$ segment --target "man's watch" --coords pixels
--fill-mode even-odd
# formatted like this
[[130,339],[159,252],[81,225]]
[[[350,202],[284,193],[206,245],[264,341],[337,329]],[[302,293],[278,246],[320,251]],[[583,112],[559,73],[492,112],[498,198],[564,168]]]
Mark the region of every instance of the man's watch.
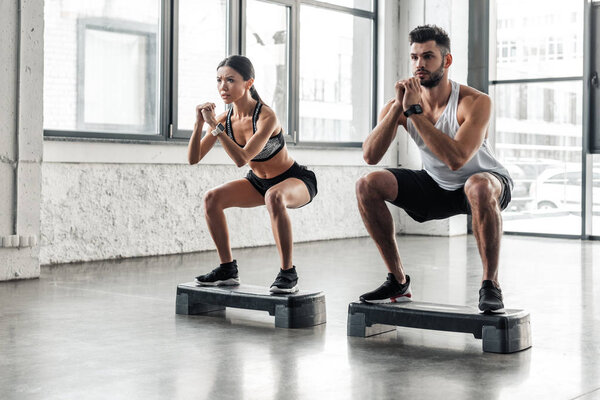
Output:
[[225,131],[225,128],[222,123],[218,123],[215,128],[215,129],[211,131],[211,132],[213,136],[217,136]]
[[409,105],[408,109],[403,112],[403,113],[407,118],[412,115],[415,114],[421,114],[423,113],[422,106],[421,108],[420,104],[414,104],[410,106]]

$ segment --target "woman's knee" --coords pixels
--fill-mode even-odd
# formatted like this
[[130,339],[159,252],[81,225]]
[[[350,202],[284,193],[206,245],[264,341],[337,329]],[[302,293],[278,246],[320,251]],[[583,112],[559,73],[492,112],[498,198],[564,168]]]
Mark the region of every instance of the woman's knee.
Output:
[[284,194],[279,190],[273,189],[269,189],[265,194],[265,204],[267,209],[271,214],[279,212],[285,211],[285,207]]
[[218,189],[212,189],[205,193],[203,199],[205,212],[209,213],[210,212],[218,209],[223,208],[220,201],[220,197]]

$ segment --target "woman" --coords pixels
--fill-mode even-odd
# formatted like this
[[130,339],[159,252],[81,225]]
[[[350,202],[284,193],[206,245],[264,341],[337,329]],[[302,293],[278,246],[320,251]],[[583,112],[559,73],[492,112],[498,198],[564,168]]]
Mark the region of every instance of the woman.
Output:
[[[317,193],[317,184],[315,174],[295,162],[288,154],[281,125],[272,109],[263,104],[254,86],[254,69],[249,59],[243,56],[235,55],[224,59],[217,67],[217,87],[224,103],[234,105],[229,111],[215,117],[215,103],[205,103],[196,107],[196,123],[188,147],[188,159],[190,164],[196,164],[208,153],[217,140],[239,168],[247,164],[252,168],[245,178],[226,183],[208,191],[204,197],[205,215],[211,236],[215,243],[221,264],[211,272],[197,277],[196,282],[201,285],[239,285],[237,262],[233,259],[229,241],[228,229],[224,209],[232,207],[254,207],[265,205],[270,215],[272,229],[281,260],[281,269],[270,289],[274,293],[292,293],[298,290],[297,286],[298,276],[292,262],[292,227],[286,208],[299,208],[309,203]],[[206,135],[201,139],[202,128],[205,122],[208,126]]]

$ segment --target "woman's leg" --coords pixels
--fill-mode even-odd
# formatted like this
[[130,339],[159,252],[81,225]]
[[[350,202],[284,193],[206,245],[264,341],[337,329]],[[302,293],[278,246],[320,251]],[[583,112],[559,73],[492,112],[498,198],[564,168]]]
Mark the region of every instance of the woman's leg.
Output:
[[265,204],[264,198],[250,183],[247,179],[239,179],[222,185],[210,190],[205,194],[204,199],[205,216],[211,237],[215,243],[221,263],[227,263],[233,261],[229,240],[229,236],[226,218],[224,210],[231,207],[251,208]]
[[281,269],[286,270],[292,268],[292,255],[293,243],[291,222],[287,213],[286,208],[297,208],[307,204],[310,200],[310,194],[305,184],[300,180],[296,178],[289,178],[273,186],[266,192],[264,201],[271,218],[272,229],[275,241],[280,255],[281,263]]

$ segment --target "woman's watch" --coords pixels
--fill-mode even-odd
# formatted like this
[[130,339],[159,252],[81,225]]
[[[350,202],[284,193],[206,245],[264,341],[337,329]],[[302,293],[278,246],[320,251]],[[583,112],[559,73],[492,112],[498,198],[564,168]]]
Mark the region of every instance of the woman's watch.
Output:
[[225,131],[225,128],[222,123],[218,123],[215,128],[211,132],[213,136],[217,136]]
[[422,106],[421,108],[420,104],[414,104],[410,106],[409,106],[407,110],[404,111],[404,116],[408,118],[410,116],[414,114],[419,114],[423,113]]

